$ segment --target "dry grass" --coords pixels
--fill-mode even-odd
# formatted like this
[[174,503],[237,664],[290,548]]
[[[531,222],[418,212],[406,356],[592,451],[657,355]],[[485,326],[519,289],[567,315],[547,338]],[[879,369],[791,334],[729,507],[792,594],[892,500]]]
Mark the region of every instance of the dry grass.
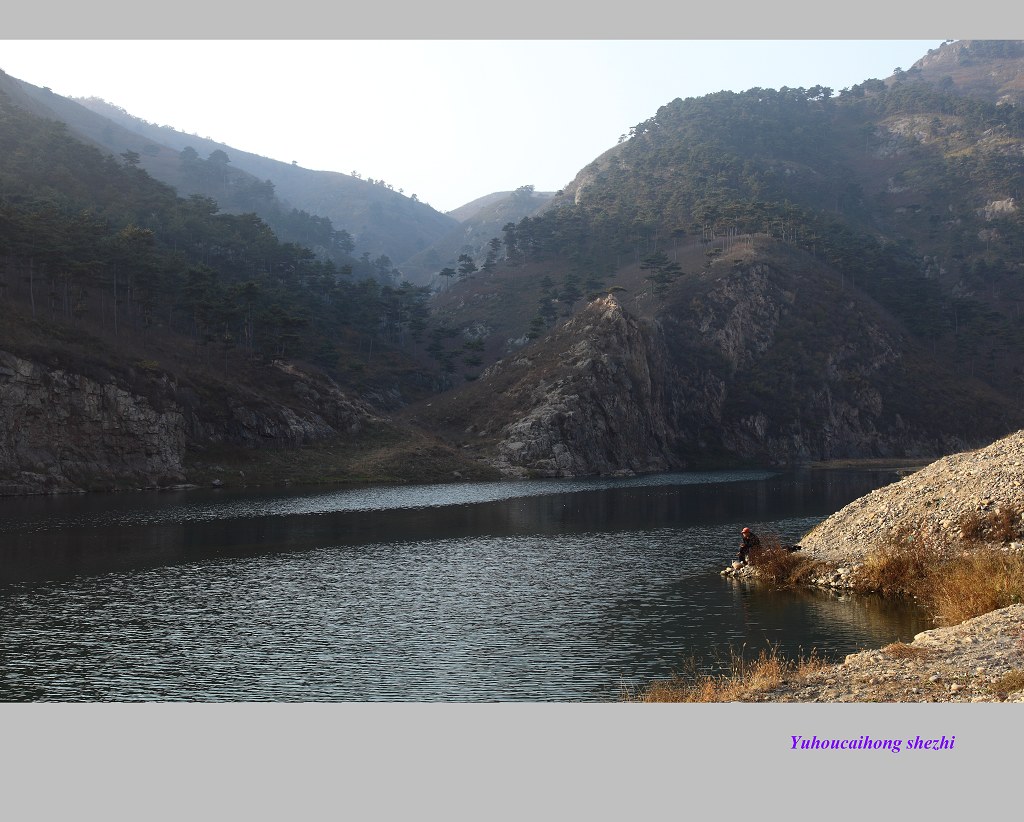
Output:
[[976,511],[966,514],[959,523],[962,537],[970,543],[982,542],[1007,543],[1020,539],[1024,536],[1024,522],[1020,513],[1010,508],[1001,507],[990,511]]
[[881,649],[882,654],[891,659],[925,659],[932,655],[933,652],[927,649],[915,647],[909,644],[901,642],[895,642],[886,646]]
[[991,684],[991,688],[995,693],[1010,694],[1024,689],[1024,670],[1015,670],[1009,672],[996,681]]
[[756,659],[749,660],[733,650],[729,670],[721,674],[700,674],[688,677],[678,676],[649,684],[627,701],[646,702],[668,702],[713,703],[751,701],[759,695],[769,692],[786,683],[799,682],[828,666],[812,652],[809,657],[786,661],[774,647],[769,650],[762,650]]
[[942,539],[933,531],[922,531],[916,528],[896,529],[885,539],[877,544],[857,571],[853,581],[853,588],[860,592],[874,592],[889,596],[916,595],[934,563],[936,556],[942,553],[937,549]]
[[1024,556],[993,548],[977,547],[931,568],[918,597],[934,615],[937,622],[946,625],[954,625],[971,618],[1024,600]]
[[802,584],[808,582],[818,565],[815,561],[798,551],[792,552],[785,547],[777,534],[768,533],[759,535],[761,546],[751,550],[748,560],[750,566],[756,570],[760,578],[772,584],[782,586]]
[[854,589],[861,592],[875,592],[890,596],[912,596],[931,613],[936,622],[946,625],[955,625],[971,618],[1024,600],[1024,554],[1001,547],[1000,543],[1018,537],[1020,514],[1013,510],[998,509],[992,512],[971,513],[962,519],[960,525],[961,542],[956,548],[935,528],[914,527],[895,530],[868,555],[854,578]]

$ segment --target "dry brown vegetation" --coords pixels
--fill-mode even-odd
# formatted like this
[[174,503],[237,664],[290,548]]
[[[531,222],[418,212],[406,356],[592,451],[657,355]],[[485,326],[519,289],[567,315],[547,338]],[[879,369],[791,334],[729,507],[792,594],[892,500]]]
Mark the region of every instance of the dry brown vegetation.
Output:
[[815,561],[798,551],[791,552],[782,542],[777,534],[770,533],[760,535],[760,547],[752,549],[748,558],[749,563],[757,572],[760,578],[774,585],[796,585],[808,582],[817,565]]
[[894,642],[882,648],[881,653],[891,659],[924,659],[931,655],[931,650],[916,647],[902,642]]
[[991,684],[992,690],[997,693],[1008,694],[1024,689],[1024,670],[1014,670],[1006,674],[996,681]]
[[762,650],[756,659],[750,660],[733,650],[728,671],[720,674],[706,674],[676,675],[672,679],[656,681],[646,686],[634,696],[627,696],[626,701],[643,702],[674,702],[711,703],[749,701],[786,683],[797,682],[823,669],[827,665],[813,653],[808,657],[790,661],[781,657],[775,647],[768,650]]
[[913,528],[902,528],[893,531],[883,540],[877,543],[857,571],[853,581],[855,589],[861,592],[873,592],[889,596],[916,595],[921,585],[943,550],[944,543],[936,531]]
[[854,583],[855,590],[913,597],[932,614],[937,624],[954,625],[971,618],[1024,600],[1024,553],[1007,549],[1005,544],[1021,536],[1021,514],[1014,510],[998,509],[990,512],[977,512],[966,515],[960,522],[961,543],[953,547],[936,529],[907,528],[892,532],[886,540],[880,542],[858,570]]
[[1024,537],[1024,522],[1020,513],[1009,507],[1001,507],[993,510],[969,512],[960,520],[960,530],[963,538],[971,542],[984,542],[1007,543]]
[[977,548],[938,565],[927,575],[922,591],[918,596],[941,624],[954,625],[971,618],[1024,600],[1024,554],[1010,553],[993,548]]

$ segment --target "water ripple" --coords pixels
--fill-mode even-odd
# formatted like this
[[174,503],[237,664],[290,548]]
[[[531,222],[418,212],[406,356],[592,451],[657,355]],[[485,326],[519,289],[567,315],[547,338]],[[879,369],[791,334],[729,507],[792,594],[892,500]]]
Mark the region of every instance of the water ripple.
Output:
[[361,489],[315,493],[213,493],[32,500],[3,506],[5,539],[0,540],[0,701],[191,701],[364,702],[611,701],[622,691],[688,669],[719,670],[731,649],[757,650],[771,644],[792,655],[814,649],[831,657],[909,637],[923,628],[919,616],[909,610],[828,593],[757,590],[722,579],[717,572],[732,555],[740,526],[757,523],[792,541],[829,513],[885,481],[879,477],[837,473],[780,477],[768,471],[679,474],[614,480],[546,481]]
[[759,595],[734,588],[708,569],[735,528],[660,529],[632,534],[577,534],[558,537],[491,537],[327,547],[308,552],[221,560],[80,579],[47,586],[14,586],[2,601],[3,635],[0,644],[0,698],[69,701],[604,701],[617,699],[620,688],[679,671],[692,653],[709,657],[712,648],[780,640],[795,649],[793,626],[800,622],[799,641],[840,652],[899,630],[916,630],[903,615],[833,613],[834,597]]

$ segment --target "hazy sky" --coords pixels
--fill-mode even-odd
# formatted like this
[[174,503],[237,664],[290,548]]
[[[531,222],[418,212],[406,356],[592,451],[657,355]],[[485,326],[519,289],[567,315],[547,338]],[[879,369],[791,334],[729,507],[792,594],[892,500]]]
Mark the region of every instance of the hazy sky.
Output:
[[908,68],[942,40],[697,40],[0,40],[0,67],[14,77],[69,97],[98,96],[148,121],[216,140],[240,149],[309,168],[360,174],[385,181],[445,212],[487,193],[533,184],[539,191],[560,189],[596,156],[616,144],[619,136],[672,100],[720,91],[823,85],[839,90],[869,78],[887,78],[895,67]]

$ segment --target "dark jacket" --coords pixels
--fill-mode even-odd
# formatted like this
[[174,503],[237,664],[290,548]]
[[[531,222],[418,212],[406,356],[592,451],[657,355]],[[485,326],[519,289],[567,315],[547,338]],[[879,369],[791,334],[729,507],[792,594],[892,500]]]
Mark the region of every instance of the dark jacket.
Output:
[[741,542],[737,556],[740,561],[747,561],[751,549],[760,547],[760,542],[758,537],[752,532],[748,535],[742,535]]

